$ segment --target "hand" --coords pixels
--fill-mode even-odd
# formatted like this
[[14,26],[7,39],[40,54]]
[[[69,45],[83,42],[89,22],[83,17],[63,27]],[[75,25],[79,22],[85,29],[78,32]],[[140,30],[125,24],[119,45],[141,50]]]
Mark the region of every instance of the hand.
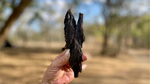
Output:
[[[68,60],[69,62],[70,55],[69,51],[71,50],[67,49],[58,56],[56,58],[47,69],[44,76],[42,80],[42,84],[66,84],[70,82],[74,79],[74,73],[71,67],[70,66]],[[87,60],[87,58],[84,54],[82,57],[83,61]],[[81,66],[84,68],[85,68],[85,65]]]

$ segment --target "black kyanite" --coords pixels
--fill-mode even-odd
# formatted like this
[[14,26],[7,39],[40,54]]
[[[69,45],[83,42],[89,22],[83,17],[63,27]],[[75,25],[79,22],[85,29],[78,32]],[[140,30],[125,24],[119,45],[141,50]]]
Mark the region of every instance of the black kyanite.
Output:
[[83,14],[81,13],[79,13],[79,17],[77,25],[76,26],[76,22],[73,15],[70,10],[71,9],[69,9],[66,14],[65,17],[64,21],[65,27],[64,26],[65,38],[66,44],[64,49],[70,49],[70,56],[69,63],[72,68],[74,72],[74,76],[75,78],[78,77],[78,73],[82,71],[82,63],[80,62],[84,61],[82,59],[82,50],[81,50],[83,42],[85,41],[84,33],[82,25],[83,23]]

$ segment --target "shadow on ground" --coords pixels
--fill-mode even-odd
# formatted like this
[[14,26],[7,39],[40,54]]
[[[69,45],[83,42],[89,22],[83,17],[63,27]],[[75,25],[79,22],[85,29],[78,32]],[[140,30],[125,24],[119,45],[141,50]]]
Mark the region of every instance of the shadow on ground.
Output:
[[[143,58],[141,53],[140,55],[142,56],[135,56],[137,55],[132,56],[132,54],[125,55],[123,54],[119,54],[118,57],[114,58],[107,57],[101,56],[97,54],[92,54],[89,52],[90,56],[91,55],[85,63],[87,64],[87,68],[80,73],[79,77],[73,80],[70,84],[148,84],[150,83],[149,78],[150,80],[149,71],[149,64],[148,60],[149,56],[143,56]],[[8,48],[0,50],[0,84],[11,84],[9,83],[16,84],[40,84],[42,78],[46,69],[59,53],[61,53],[61,48],[52,48],[54,49],[48,48],[15,48],[13,49]],[[133,53],[136,53],[141,51],[137,51]]]
[[15,56],[16,55],[23,54],[27,54],[27,56],[30,56],[30,54],[37,53],[50,53],[57,54],[62,52],[61,47],[60,49],[58,48],[39,48],[41,47],[31,48],[20,47],[16,48],[5,48],[1,49],[2,52],[9,55]]

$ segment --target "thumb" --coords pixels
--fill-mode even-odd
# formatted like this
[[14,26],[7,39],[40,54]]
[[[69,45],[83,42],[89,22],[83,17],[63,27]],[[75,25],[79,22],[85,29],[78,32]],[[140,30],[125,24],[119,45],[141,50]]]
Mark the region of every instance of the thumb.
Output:
[[70,56],[70,52],[69,54],[70,49],[68,49],[63,56],[56,60],[55,59],[56,66],[62,66],[68,63]]

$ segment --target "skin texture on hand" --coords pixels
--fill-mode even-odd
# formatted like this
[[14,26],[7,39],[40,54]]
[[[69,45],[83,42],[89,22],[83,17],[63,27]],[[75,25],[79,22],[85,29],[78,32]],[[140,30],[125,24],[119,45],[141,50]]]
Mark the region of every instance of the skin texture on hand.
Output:
[[[72,69],[69,64],[70,53],[69,52],[70,50],[68,49],[64,51],[58,56],[56,58],[47,69],[44,76],[42,80],[42,84],[66,84],[71,82],[74,78],[74,73]],[[88,59],[87,58],[84,54],[82,57],[83,62],[84,61]],[[83,65],[83,70],[85,67],[85,65]]]

